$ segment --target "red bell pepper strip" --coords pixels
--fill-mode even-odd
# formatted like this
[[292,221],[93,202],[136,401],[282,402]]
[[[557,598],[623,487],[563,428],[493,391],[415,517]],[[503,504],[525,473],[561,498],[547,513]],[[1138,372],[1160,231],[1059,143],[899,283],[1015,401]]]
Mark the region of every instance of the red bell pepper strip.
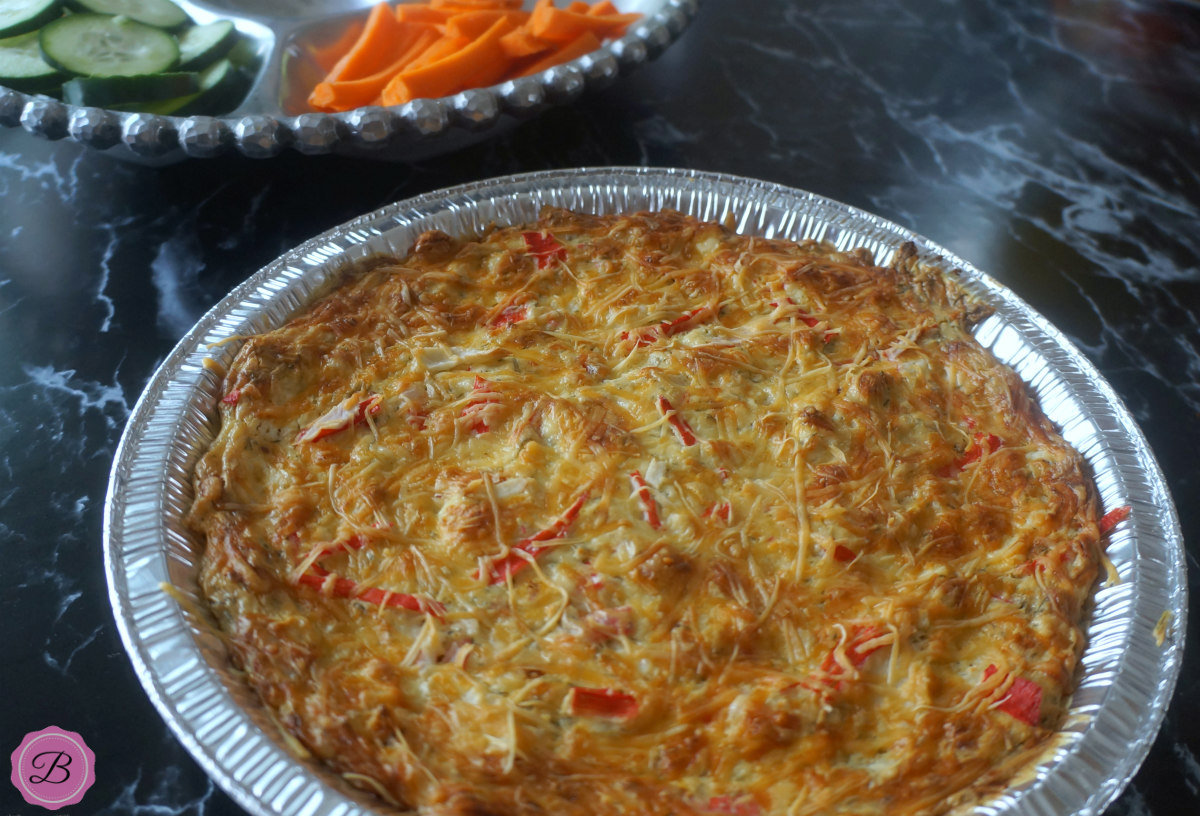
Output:
[[729,501],[719,503],[715,503],[707,508],[702,514],[702,518],[707,518],[711,516],[716,517],[728,522],[731,516],[731,505]]
[[1003,444],[1003,440],[994,434],[980,432],[976,432],[963,455],[958,460],[938,470],[938,475],[944,477],[954,476],[970,464],[980,459],[985,453],[990,454],[999,449]]
[[571,687],[567,697],[567,709],[574,716],[594,716],[618,719],[628,719],[636,716],[639,708],[636,698],[629,694],[609,689],[598,689]]
[[[1030,725],[1037,725],[1040,719],[1043,690],[1037,683],[1022,677],[1016,677],[1006,695],[996,708]],[[984,680],[989,678],[999,670],[993,665],[989,665],[984,672]]]
[[858,554],[853,550],[841,544],[836,544],[833,550],[833,555],[834,559],[840,562],[847,563],[854,561]]
[[1002,440],[994,434],[977,432],[974,436],[971,444],[958,463],[959,469],[981,458],[985,452],[989,454],[1002,447]]
[[331,573],[314,563],[310,569],[298,578],[298,583],[311,587],[322,593],[328,593],[335,597],[352,599],[382,606],[397,607],[441,617],[445,612],[445,607],[439,602],[404,593],[396,593],[372,587],[364,588],[354,581]]
[[382,410],[382,396],[372,395],[364,398],[353,396],[342,402],[299,433],[296,442],[314,442],[359,424],[365,424],[367,415],[374,416]]
[[697,443],[697,438],[690,426],[682,416],[673,406],[667,398],[660,396],[656,398],[656,405],[661,414],[667,417],[667,421],[671,425],[680,441],[685,446],[690,446]]
[[630,475],[634,493],[638,498],[643,507],[643,519],[654,529],[660,529],[662,525],[658,514],[657,505],[650,492],[646,482],[638,470],[634,470]]
[[1114,509],[1105,514],[1099,521],[1099,531],[1103,536],[1112,531],[1118,524],[1128,518],[1131,514],[1132,510],[1131,506],[1126,505]]
[[502,309],[490,322],[490,326],[499,327],[509,326],[524,321],[529,317],[529,309],[527,305],[523,304],[509,304]]
[[[551,546],[537,546],[540,542],[562,537],[579,513],[590,494],[584,492],[548,527],[516,543],[511,550],[524,552],[534,559]],[[505,557],[492,562],[490,569],[489,584],[505,583],[508,577],[529,566],[529,560],[516,552],[511,552]],[[480,577],[477,570],[475,577]]]
[[551,234],[544,232],[524,232],[522,234],[529,254],[535,257],[538,269],[544,269],[556,260],[565,260],[567,255],[565,247]]

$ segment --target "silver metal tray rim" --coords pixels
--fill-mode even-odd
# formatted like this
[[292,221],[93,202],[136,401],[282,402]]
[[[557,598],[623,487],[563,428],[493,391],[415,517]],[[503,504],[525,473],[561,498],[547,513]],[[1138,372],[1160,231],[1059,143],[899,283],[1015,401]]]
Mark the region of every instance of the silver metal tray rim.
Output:
[[50,140],[67,139],[127,161],[156,166],[235,153],[264,160],[292,150],[306,155],[335,154],[394,161],[414,161],[459,149],[503,131],[552,106],[572,102],[587,90],[601,88],[657,57],[682,34],[698,10],[699,0],[614,0],[619,7],[643,10],[644,16],[625,35],[584,56],[535,75],[436,99],[418,99],[401,106],[361,108],[343,113],[285,113],[278,100],[290,39],[324,21],[344,23],[348,12],[341,10],[317,17],[273,17],[217,11],[203,0],[174,0],[199,22],[229,18],[255,45],[262,60],[256,79],[244,102],[232,113],[221,116],[168,116],[75,106],[43,95],[27,94],[0,85],[0,126],[22,128],[34,136]]

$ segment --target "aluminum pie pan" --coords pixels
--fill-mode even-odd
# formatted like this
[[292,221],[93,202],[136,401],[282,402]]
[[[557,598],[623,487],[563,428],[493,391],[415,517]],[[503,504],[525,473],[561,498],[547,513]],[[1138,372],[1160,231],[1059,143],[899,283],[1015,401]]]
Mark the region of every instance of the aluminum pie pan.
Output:
[[[1079,685],[1064,723],[1042,761],[1006,792],[960,809],[981,816],[1099,815],[1133,777],[1158,731],[1181,667],[1187,604],[1182,533],[1161,470],[1129,411],[1089,361],[1048,321],[996,280],[932,242],[870,213],[803,191],[757,180],[687,170],[592,167],[509,176],[436,191],[382,208],[309,240],[251,276],[206,314],[183,338],[157,371],[136,405],[116,452],[105,507],[104,548],[110,600],[121,636],[141,683],[170,728],[200,764],[249,813],[362,816],[391,810],[349,786],[329,770],[296,758],[253,694],[230,670],[225,652],[199,597],[195,573],[200,546],[181,521],[191,501],[190,471],[216,433],[220,378],[213,370],[229,366],[240,338],[277,327],[347,266],[379,253],[405,254],[418,234],[433,227],[451,234],[474,234],[490,225],[532,222],[544,204],[603,213],[670,208],[764,237],[829,240],[841,249],[864,246],[885,264],[900,244],[911,240],[926,261],[961,272],[961,285],[996,309],[974,332],[978,340],[1012,368],[1035,393],[1044,411],[1088,462],[1105,511],[1128,504],[1132,515],[1109,536],[1108,553],[1122,581],[1097,588]],[[1165,615],[1169,624],[1161,646],[1154,635]]]
[[306,155],[337,154],[388,160],[413,161],[456,150],[500,132],[554,105],[570,103],[586,90],[604,87],[654,58],[681,35],[697,11],[699,0],[614,0],[619,9],[644,14],[625,35],[584,56],[535,75],[436,99],[418,99],[401,106],[361,108],[343,113],[310,112],[302,103],[303,93],[317,77],[305,59],[335,32],[366,14],[370,0],[175,0],[198,24],[228,18],[255,50],[259,66],[253,84],[239,107],[225,116],[166,116],[74,106],[40,94],[26,94],[0,85],[0,125],[20,128],[48,140],[68,139],[121,159],[155,165],[236,153],[255,158],[271,158],[291,149]]

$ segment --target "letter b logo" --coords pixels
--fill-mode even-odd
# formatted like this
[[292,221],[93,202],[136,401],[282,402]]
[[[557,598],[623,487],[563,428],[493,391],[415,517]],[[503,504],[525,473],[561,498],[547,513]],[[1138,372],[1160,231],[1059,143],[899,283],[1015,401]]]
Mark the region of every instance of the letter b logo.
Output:
[[11,755],[12,767],[11,781],[28,803],[55,810],[78,803],[95,780],[94,767],[96,758],[79,734],[51,726],[43,730],[27,734],[21,744]]

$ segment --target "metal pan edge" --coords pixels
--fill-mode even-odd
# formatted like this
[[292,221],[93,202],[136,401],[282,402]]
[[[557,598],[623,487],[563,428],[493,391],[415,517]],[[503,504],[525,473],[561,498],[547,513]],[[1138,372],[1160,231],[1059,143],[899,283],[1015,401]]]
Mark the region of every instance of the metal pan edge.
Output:
[[[417,234],[432,227],[456,234],[478,233],[488,225],[528,222],[545,203],[602,212],[669,208],[732,225],[741,232],[788,239],[825,238],[844,248],[866,246],[884,263],[901,243],[912,240],[922,256],[961,272],[963,286],[996,308],[995,314],[976,329],[977,338],[1014,369],[1038,396],[1044,410],[1089,462],[1105,511],[1128,504],[1134,511],[1110,536],[1109,553],[1122,578],[1118,584],[1098,588],[1077,692],[1059,736],[1040,763],[1012,789],[963,809],[981,816],[1049,816],[1053,814],[1100,814],[1120,793],[1139,768],[1162,722],[1181,667],[1187,604],[1182,533],[1164,477],[1141,431],[1110,385],[1066,337],[1021,299],[988,275],[925,238],[869,213],[807,192],[759,180],[680,169],[588,168],[508,176],[440,190],[397,203],[343,224],[291,250],[246,280],[198,321],[159,367],[135,407],[115,455],[105,507],[104,550],[110,601],[121,637],[139,680],[164,720],[197,761],[239,805],[257,816],[282,813],[353,816],[389,811],[328,772],[289,753],[284,738],[246,687],[233,675],[196,595],[194,571],[198,546],[181,521],[190,502],[189,470],[214,432],[219,368],[232,360],[238,337],[278,326],[344,265],[379,252],[405,253]],[[1159,647],[1153,631],[1163,613],[1171,616],[1168,639]],[[164,582],[175,586],[182,605],[162,589]]]

